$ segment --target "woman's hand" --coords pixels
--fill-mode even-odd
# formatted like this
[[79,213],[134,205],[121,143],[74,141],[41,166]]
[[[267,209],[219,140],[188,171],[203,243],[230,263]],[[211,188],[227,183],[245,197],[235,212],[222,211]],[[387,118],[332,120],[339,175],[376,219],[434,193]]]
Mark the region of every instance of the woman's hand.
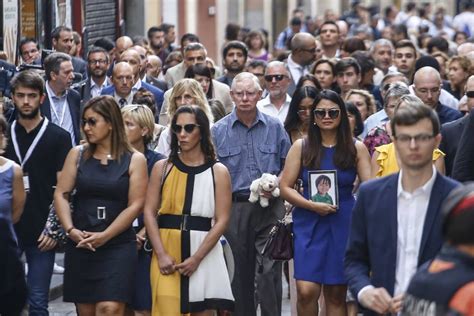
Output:
[[143,246],[145,241],[145,237],[143,236],[139,233],[136,234],[137,250],[140,250]]
[[174,259],[170,256],[168,254],[164,253],[164,254],[157,256],[159,265],[160,271],[163,275],[169,275],[174,273],[175,271],[175,267],[176,263]]
[[313,211],[317,213],[321,216],[325,216],[329,214],[335,213],[337,211],[337,207],[335,205],[331,205],[326,203],[317,202],[313,202],[312,205],[313,205],[312,210]]
[[95,249],[105,244],[108,240],[105,233],[103,232],[92,232],[82,231],[84,238],[78,243],[76,247],[79,248],[84,248],[88,249],[92,251],[95,251]]
[[195,256],[191,256],[181,263],[176,265],[175,268],[181,274],[185,276],[189,277],[195,272],[199,265],[201,261],[196,258]]

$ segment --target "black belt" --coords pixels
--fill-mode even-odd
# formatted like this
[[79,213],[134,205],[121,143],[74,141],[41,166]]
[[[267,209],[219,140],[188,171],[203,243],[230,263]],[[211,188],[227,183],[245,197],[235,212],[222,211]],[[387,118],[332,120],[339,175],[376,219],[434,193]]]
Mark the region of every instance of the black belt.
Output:
[[248,202],[250,196],[249,194],[237,193],[233,193],[232,196],[232,202]]
[[181,215],[164,214],[158,216],[158,222],[159,228],[172,229],[178,229],[184,231],[192,230],[205,231],[209,231],[212,226],[211,224],[212,218],[197,216],[193,216],[185,214]]

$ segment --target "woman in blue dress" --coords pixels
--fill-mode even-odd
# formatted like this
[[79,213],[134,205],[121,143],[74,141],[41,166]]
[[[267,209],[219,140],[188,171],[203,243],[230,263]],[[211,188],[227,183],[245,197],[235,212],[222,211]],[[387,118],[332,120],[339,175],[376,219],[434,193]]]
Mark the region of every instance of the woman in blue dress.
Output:
[[[346,109],[344,103],[338,94],[329,90],[322,90],[313,103],[307,136],[295,142],[288,153],[280,184],[282,197],[294,206],[293,217],[295,278],[297,285],[297,303],[298,315],[318,315],[318,299],[323,288],[327,311],[327,315],[346,315],[346,280],[344,276],[343,259],[348,236],[354,199],[352,192],[357,175],[362,182],[370,178],[370,158],[366,147],[352,136]],[[308,171],[321,170],[336,171],[339,202],[338,206],[311,201],[308,177]],[[297,179],[303,179],[303,196],[293,188]]]

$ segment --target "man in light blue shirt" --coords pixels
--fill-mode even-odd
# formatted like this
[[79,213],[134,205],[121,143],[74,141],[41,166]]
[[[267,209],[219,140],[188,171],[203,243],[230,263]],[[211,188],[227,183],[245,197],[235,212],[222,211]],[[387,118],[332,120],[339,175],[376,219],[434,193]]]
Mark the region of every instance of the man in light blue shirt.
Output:
[[[259,203],[252,204],[248,200],[252,181],[261,177],[263,173],[278,175],[283,168],[284,161],[290,146],[289,138],[282,125],[278,119],[262,113],[255,106],[263,93],[257,77],[250,73],[244,72],[239,74],[234,78],[231,89],[231,96],[235,104],[235,109],[227,116],[216,123],[212,129],[213,139],[219,160],[228,168],[231,176],[233,195],[232,213],[228,229],[225,235],[233,251],[235,263],[235,271],[232,287],[235,300],[235,308],[234,315],[251,316],[256,314],[256,306],[260,304],[262,315],[281,315],[282,288],[281,279],[281,262],[275,262],[265,257],[260,254],[270,230],[277,220],[283,217],[285,211],[283,201],[279,198],[272,198],[267,208],[262,208]],[[266,191],[265,196],[271,197],[271,193]],[[258,263],[258,274],[254,274]],[[256,291],[257,298],[253,297]]]

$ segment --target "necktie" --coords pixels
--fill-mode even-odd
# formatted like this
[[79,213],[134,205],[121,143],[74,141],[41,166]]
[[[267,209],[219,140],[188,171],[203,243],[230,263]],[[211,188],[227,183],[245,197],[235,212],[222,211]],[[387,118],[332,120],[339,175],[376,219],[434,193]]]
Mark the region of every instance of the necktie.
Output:
[[122,107],[127,104],[127,100],[125,98],[121,98],[119,101],[120,107]]

